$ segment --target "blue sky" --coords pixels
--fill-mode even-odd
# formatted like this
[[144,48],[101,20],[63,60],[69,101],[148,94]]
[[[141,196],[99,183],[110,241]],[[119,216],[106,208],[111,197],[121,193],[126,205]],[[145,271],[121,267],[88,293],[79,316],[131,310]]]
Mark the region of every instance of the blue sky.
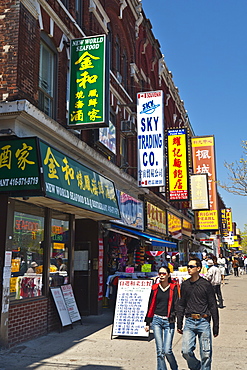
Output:
[[[178,87],[180,96],[188,113],[190,121],[195,132],[196,136],[215,135],[217,172],[218,181],[227,182],[228,174],[223,162],[231,163],[239,160],[243,152],[241,145],[243,140],[247,140],[247,29],[246,25],[247,15],[247,0],[142,0],[143,7],[146,17],[150,19],[153,29],[154,36],[159,40],[168,69],[172,71],[174,84]],[[247,197],[230,194],[223,189],[219,187],[217,188],[227,207],[232,207],[233,219],[242,231],[247,221]]]

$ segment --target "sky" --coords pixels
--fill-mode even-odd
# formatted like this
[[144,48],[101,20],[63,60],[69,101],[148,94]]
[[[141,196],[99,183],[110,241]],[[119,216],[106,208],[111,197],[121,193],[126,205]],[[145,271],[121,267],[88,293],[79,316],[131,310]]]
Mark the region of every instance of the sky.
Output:
[[[224,167],[225,162],[230,163],[238,161],[243,154],[242,140],[247,140],[247,31],[246,23],[247,15],[247,0],[142,0],[142,6],[146,16],[151,22],[154,36],[159,42],[168,70],[172,72],[174,85],[178,87],[180,97],[183,101],[196,136],[215,135],[215,146],[217,179],[224,183],[228,183],[228,170]],[[218,190],[227,208],[232,208],[233,220],[242,231],[247,223],[247,197],[231,194],[218,186]]]

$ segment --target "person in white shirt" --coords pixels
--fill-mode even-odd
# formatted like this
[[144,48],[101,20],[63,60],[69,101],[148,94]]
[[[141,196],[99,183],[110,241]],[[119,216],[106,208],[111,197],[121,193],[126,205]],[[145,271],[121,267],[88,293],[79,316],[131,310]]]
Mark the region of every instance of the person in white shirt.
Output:
[[223,283],[224,285],[224,278],[226,274],[226,268],[225,270],[226,261],[225,257],[221,254],[219,254],[219,256],[217,260],[218,265],[221,272],[222,285]]
[[207,280],[211,282],[212,285],[215,292],[215,294],[218,300],[219,308],[223,308],[223,300],[221,290],[221,272],[218,266],[217,267],[217,262],[212,260],[208,260],[208,267],[209,267],[207,272],[204,276]]

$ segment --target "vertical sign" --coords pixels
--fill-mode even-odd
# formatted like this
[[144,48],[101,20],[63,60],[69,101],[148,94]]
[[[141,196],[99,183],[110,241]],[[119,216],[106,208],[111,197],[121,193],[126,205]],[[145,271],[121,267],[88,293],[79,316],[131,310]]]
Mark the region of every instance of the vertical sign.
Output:
[[232,221],[232,213],[231,208],[227,208],[226,211],[226,215],[227,229],[229,233],[232,233],[233,232]]
[[102,300],[103,298],[103,239],[99,239],[99,247],[98,264],[98,300]]
[[196,211],[203,210],[208,210],[210,207],[209,201],[208,182],[208,175],[209,174],[206,173],[202,174],[192,174],[190,175],[191,185],[191,206],[192,210]]
[[138,149],[138,185],[141,187],[164,186],[164,139],[163,116],[163,91],[155,91],[153,92],[142,92],[137,94],[137,115]]
[[148,279],[143,280],[131,279],[119,279],[118,286],[117,295],[114,318],[112,335],[117,336],[139,336],[146,337],[150,334],[144,330],[145,324],[145,317],[147,312],[149,299],[153,282]]
[[169,178],[169,192],[170,200],[188,200],[189,198],[188,170],[187,149],[187,131],[184,127],[183,129],[178,129],[168,130],[168,156]]
[[77,39],[71,40],[71,55],[70,78],[70,93],[69,114],[68,125],[71,127],[83,129],[83,128],[108,126],[108,112],[107,107],[109,91],[109,81],[107,68],[110,68],[106,64],[106,35],[98,35]]
[[209,194],[210,204],[210,208],[207,212],[206,210],[196,212],[195,217],[195,224],[197,230],[218,230],[219,227],[218,222],[218,210],[217,199],[216,176],[215,156],[214,151],[214,136],[206,136],[204,137],[195,137],[191,139],[192,145],[193,167],[194,173],[198,174],[207,173],[208,175]]

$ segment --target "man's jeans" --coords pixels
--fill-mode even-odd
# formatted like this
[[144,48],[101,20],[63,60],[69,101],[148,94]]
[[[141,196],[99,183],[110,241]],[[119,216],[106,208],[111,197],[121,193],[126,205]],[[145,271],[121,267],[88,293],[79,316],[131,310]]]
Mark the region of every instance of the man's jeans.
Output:
[[[211,370],[212,354],[212,339],[210,323],[204,318],[198,319],[186,318],[185,324],[183,332],[182,351],[182,355],[187,361],[189,369],[194,370]],[[196,336],[198,335],[200,350],[201,362],[195,357],[194,352],[196,345]]]
[[177,370],[178,366],[176,360],[172,351],[172,343],[174,334],[175,324],[169,323],[168,319],[163,319],[155,315],[154,315],[152,323],[152,327],[154,335],[156,345],[157,357],[157,370],[168,370],[165,361],[165,356],[169,363],[172,370]]

